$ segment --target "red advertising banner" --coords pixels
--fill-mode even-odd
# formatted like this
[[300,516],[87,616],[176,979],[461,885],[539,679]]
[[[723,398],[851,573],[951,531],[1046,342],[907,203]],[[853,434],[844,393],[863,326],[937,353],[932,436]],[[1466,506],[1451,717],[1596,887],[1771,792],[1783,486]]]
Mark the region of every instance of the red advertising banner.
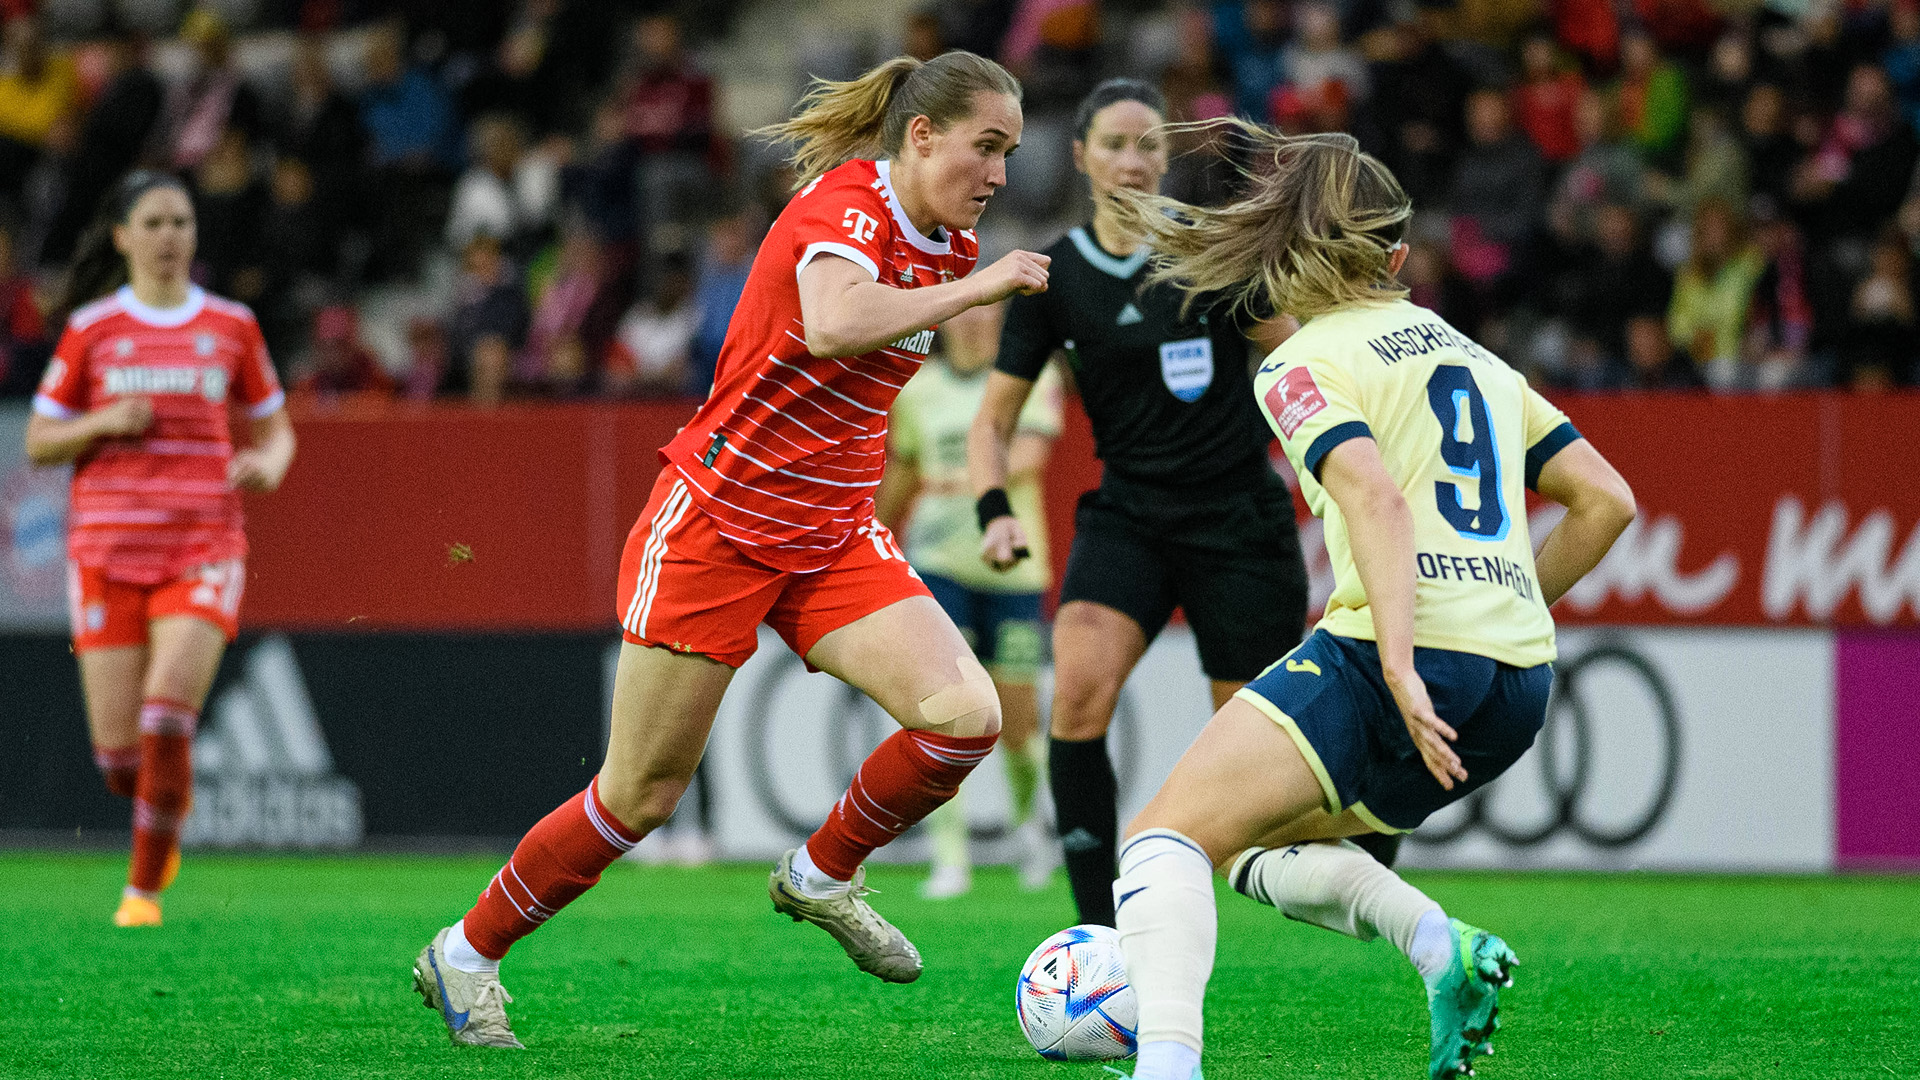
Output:
[[[524,405],[484,412],[452,407],[385,407],[300,413],[300,456],[280,493],[248,500],[252,554],[245,617],[251,626],[312,630],[590,629],[612,627],[615,578],[622,543],[660,467],[654,452],[693,411],[691,403]],[[1675,394],[1565,397],[1559,404],[1633,484],[1642,513],[1607,561],[1555,610],[1565,622],[1719,625],[1920,625],[1920,393],[1876,396],[1825,394],[1739,397]],[[1084,418],[1073,408],[1046,478],[1057,575],[1069,547],[1074,499],[1099,479]],[[1533,513],[1536,542],[1556,513],[1548,506]]]

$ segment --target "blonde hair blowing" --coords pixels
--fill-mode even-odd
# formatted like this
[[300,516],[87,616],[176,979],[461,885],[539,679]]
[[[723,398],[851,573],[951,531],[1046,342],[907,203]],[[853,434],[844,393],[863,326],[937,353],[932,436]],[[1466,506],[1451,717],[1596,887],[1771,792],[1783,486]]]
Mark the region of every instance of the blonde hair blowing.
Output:
[[1352,304],[1397,299],[1408,293],[1391,275],[1390,254],[1403,239],[1412,210],[1409,199],[1386,165],[1362,151],[1349,134],[1286,135],[1234,117],[1165,126],[1164,131],[1227,135],[1252,150],[1247,165],[1237,167],[1247,184],[1240,200],[1212,209],[1190,206],[1167,197],[1126,190],[1115,192],[1122,226],[1141,236],[1154,252],[1149,282],[1167,282],[1184,291],[1186,308],[1202,295],[1220,295],[1252,311],[1270,310],[1306,319]]
[[975,94],[984,91],[1022,97],[1020,82],[998,63],[964,50],[953,50],[924,62],[905,56],[889,60],[853,81],[838,82],[815,78],[792,119],[755,130],[750,133],[795,144],[790,157],[798,175],[795,187],[801,187],[848,160],[889,156],[901,151],[908,126],[916,116],[926,115],[937,129],[973,114]]

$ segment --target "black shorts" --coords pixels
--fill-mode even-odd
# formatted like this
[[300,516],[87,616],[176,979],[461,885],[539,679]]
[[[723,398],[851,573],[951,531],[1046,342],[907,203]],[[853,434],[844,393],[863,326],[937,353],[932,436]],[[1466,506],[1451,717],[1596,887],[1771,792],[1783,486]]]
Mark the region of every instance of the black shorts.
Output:
[[1284,483],[1262,464],[1259,471],[1217,491],[1175,492],[1119,480],[1110,474],[1100,487],[1081,496],[1076,513],[1075,534],[1060,595],[1062,604],[1081,599],[1111,607],[1136,620],[1150,642],[1180,607],[1194,632],[1203,670],[1213,680],[1247,682],[1301,641],[1306,616],[1307,580],[1299,545],[1292,498]]

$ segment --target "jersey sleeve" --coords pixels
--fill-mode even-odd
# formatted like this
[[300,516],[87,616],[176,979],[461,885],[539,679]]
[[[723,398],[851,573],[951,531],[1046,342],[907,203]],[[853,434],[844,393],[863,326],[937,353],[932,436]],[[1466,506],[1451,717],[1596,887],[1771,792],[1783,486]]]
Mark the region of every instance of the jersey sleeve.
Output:
[[1053,438],[1058,437],[1062,429],[1063,390],[1061,377],[1057,366],[1049,365],[1043,369],[1019,415],[1016,428],[1018,432]]
[[1562,411],[1525,383],[1524,376],[1515,374],[1522,381],[1523,403],[1523,420],[1527,449],[1525,461],[1525,478],[1527,489],[1537,490],[1540,472],[1549,460],[1568,445],[1583,437]]
[[1002,331],[995,369],[1006,374],[1031,381],[1038,379],[1048,360],[1063,343],[1053,329],[1045,294],[1015,294],[1009,302],[1007,315]]
[[890,211],[879,190],[857,181],[855,176],[824,178],[818,186],[797,198],[796,217],[791,233],[796,275],[820,254],[832,254],[856,263],[877,281],[881,278],[880,267],[885,260],[885,244],[892,228]]
[[1290,461],[1298,472],[1318,478],[1320,465],[1331,450],[1349,439],[1375,437],[1360,409],[1358,392],[1350,376],[1334,363],[1316,358],[1287,363],[1261,395],[1261,410],[1278,436]]
[[250,317],[245,319],[239,335],[244,350],[235,375],[235,396],[251,419],[262,419],[284,406],[285,396],[257,321]]
[[60,338],[35,394],[32,405],[34,412],[55,419],[71,419],[88,410],[90,406],[85,366],[88,344],[86,333],[69,325]]

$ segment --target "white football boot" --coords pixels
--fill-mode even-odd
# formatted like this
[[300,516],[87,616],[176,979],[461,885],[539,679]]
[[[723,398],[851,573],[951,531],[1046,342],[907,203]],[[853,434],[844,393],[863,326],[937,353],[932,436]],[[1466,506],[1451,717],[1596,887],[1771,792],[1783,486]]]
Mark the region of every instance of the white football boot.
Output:
[[525,1048],[511,1031],[504,1004],[513,1001],[496,976],[469,973],[453,967],[446,959],[445,943],[450,927],[440,931],[416,960],[413,968],[414,987],[422,996],[427,1007],[440,1013],[455,1044],[508,1048]]
[[862,898],[869,890],[864,886],[865,866],[857,870],[849,885],[832,896],[821,898],[807,897],[793,882],[792,864],[798,849],[785,852],[769,876],[769,893],[776,912],[820,926],[838,941],[857,967],[888,982],[909,983],[920,977],[923,964],[915,946]]

